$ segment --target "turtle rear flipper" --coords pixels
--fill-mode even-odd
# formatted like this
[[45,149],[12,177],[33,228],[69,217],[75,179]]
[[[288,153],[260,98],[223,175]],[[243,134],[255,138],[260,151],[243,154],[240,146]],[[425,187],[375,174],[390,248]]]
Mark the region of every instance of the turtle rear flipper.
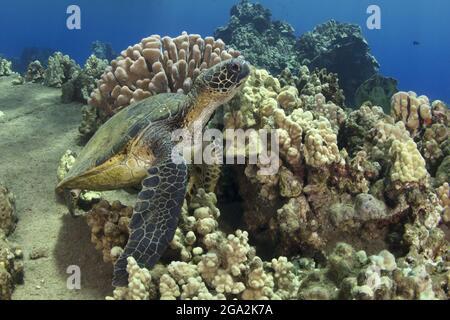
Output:
[[130,224],[130,236],[123,253],[115,264],[114,273],[113,286],[118,287],[126,286],[128,282],[128,274],[126,270],[128,257],[133,257],[141,267],[151,268],[159,259],[173,239],[177,226],[186,191],[187,183],[187,167],[182,156],[175,156],[172,160],[171,150],[167,150],[159,163],[155,166],[148,170],[148,177],[142,181],[143,188],[138,197]]

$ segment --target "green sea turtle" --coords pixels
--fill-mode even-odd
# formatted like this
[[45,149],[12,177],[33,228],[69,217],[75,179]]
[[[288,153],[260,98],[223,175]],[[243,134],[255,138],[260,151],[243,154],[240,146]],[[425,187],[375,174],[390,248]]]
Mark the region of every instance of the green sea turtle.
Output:
[[139,194],[130,223],[130,236],[123,253],[115,264],[113,286],[127,286],[128,276],[126,269],[128,257],[133,256],[140,266],[150,268],[157,262],[174,236],[186,191],[188,175],[186,162],[181,155],[173,151],[175,146],[171,139],[171,133],[177,129],[194,130],[194,125],[202,124],[203,128],[217,108],[230,100],[249,76],[250,68],[247,62],[240,57],[223,62],[201,72],[188,95],[177,93],[166,93],[153,96],[131,105],[118,113],[102,126],[84,148],[65,178],[56,188],[57,192],[63,192],[72,189],[82,189],[99,191],[123,188],[137,185],[142,182],[142,189]]

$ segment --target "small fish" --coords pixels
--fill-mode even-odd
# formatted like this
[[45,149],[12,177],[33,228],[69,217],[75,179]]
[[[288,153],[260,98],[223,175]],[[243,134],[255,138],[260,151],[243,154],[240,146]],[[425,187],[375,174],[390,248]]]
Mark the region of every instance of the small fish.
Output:
[[416,41],[413,41],[413,45],[416,46],[420,45],[420,42]]

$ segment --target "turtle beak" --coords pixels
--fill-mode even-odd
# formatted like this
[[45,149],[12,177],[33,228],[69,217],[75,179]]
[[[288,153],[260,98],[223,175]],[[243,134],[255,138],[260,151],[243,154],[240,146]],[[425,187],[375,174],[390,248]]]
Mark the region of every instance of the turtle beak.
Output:
[[244,60],[242,63],[240,72],[239,72],[237,80],[238,80],[239,86],[244,83],[247,78],[249,77],[250,73],[250,66],[248,62]]

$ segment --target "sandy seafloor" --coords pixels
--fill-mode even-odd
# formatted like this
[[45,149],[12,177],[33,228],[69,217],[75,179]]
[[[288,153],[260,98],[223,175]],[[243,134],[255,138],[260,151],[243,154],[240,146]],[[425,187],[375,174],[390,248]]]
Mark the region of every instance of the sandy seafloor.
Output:
[[[8,238],[23,248],[25,272],[24,284],[17,286],[12,299],[103,299],[112,293],[111,281],[112,275],[112,265],[103,262],[101,255],[90,242],[90,230],[83,218],[72,218],[63,203],[57,199],[54,190],[57,181],[56,172],[61,157],[67,149],[77,152],[82,148],[78,145],[78,129],[81,119],[81,103],[62,104],[60,100],[61,90],[50,88],[37,84],[27,84],[14,86],[10,83],[15,77],[0,77],[0,109],[4,114],[0,119],[0,180],[15,194],[17,214],[19,219],[15,232]],[[78,265],[81,270],[81,290],[68,290],[66,284],[68,275],[66,272],[69,265]],[[122,192],[107,193],[106,198],[117,199],[129,204],[133,200],[131,196]],[[48,257],[31,260],[28,255],[34,249],[45,249]]]

